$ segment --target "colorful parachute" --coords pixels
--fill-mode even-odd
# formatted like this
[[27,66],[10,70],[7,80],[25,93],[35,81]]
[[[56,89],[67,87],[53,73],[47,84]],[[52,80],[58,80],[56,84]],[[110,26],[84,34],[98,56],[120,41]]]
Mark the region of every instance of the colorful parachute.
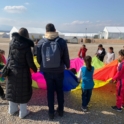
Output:
[[103,67],[97,70],[95,70],[94,75],[95,88],[101,87],[107,84],[111,78],[113,78],[117,71],[118,61],[119,60],[116,60],[110,63],[111,64],[106,65]]
[[40,66],[37,61],[37,57],[35,55],[34,57],[34,62],[37,68],[40,68]]
[[[104,65],[104,63],[100,61],[97,57],[93,57],[92,60],[92,66],[94,66],[95,70],[94,74],[93,78],[94,76],[94,82],[95,84],[94,88],[98,88],[103,86],[107,84],[112,77],[114,76],[117,71],[118,61],[116,60],[107,65]],[[81,84],[79,84],[77,83],[77,79],[75,75],[71,72],[67,70],[66,69],[64,73],[65,77],[63,83],[64,85],[63,90],[66,91],[81,89]],[[46,89],[47,85],[46,87],[46,82],[42,73],[38,73],[34,74],[33,72],[32,76],[33,84],[32,86],[36,88]],[[77,72],[78,73],[81,67],[84,66],[84,60],[80,59],[81,58],[78,58],[70,60],[70,68],[75,68]],[[34,59],[35,63],[39,69],[39,64],[37,62],[35,57]]]
[[[78,85],[78,81],[76,77],[71,71],[67,70],[65,70],[64,73],[63,88],[64,91],[69,91],[76,88]],[[33,81],[32,86],[35,88],[47,89],[47,87],[45,79],[42,73],[38,72],[37,73],[33,73],[32,76],[32,83]]]
[[92,67],[93,65],[95,69],[98,69],[103,67],[104,65],[105,64],[101,61],[96,57],[96,56],[92,58]]
[[76,69],[76,72],[79,72],[80,68],[84,65],[84,60],[79,58],[74,59],[70,60],[70,67],[71,69],[74,68]]

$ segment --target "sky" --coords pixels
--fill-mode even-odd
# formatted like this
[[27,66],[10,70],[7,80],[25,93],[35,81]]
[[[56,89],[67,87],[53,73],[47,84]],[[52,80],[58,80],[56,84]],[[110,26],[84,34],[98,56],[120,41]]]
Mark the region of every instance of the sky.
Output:
[[89,32],[96,32],[96,33],[103,30],[105,26],[124,26],[124,0],[1,0],[0,3],[0,30],[9,30],[12,26],[25,27],[45,28],[46,24],[49,23],[53,23],[56,27],[56,29],[60,31],[65,33],[68,32],[74,32],[81,33],[86,32],[86,28],[88,33]]

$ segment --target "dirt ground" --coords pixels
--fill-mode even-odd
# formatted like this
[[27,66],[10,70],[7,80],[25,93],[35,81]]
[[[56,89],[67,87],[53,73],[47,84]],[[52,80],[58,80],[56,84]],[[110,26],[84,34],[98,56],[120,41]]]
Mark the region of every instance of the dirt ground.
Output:
[[[116,112],[111,109],[111,105],[115,105],[115,85],[113,84],[109,84],[105,86],[97,89],[94,89],[93,92],[92,98],[90,104],[89,112],[85,113],[81,111],[81,90],[79,90],[71,92],[65,92],[65,114],[63,118],[61,118],[56,115],[55,120],[53,121],[49,121],[48,116],[47,109],[48,111],[47,104],[47,100],[46,91],[39,89],[34,89],[33,95],[32,98],[28,104],[28,108],[32,113],[23,120],[22,120],[18,118],[18,114],[12,117],[13,116],[8,115],[7,111],[8,109],[8,103],[9,102],[0,100],[0,124],[124,124],[124,112],[120,113]],[[81,45],[82,44],[68,44],[70,56],[71,59],[77,57],[78,51]],[[97,49],[98,44],[86,44],[86,45],[88,49],[87,55],[95,56],[94,55]],[[107,44],[103,44],[106,49],[110,46],[113,46],[116,54],[116,58],[117,58],[119,49],[122,49],[123,45]],[[2,43],[2,40],[0,44],[0,49],[2,49],[6,51],[6,55],[7,57],[8,49],[8,43]],[[54,106],[57,107],[57,104]]]

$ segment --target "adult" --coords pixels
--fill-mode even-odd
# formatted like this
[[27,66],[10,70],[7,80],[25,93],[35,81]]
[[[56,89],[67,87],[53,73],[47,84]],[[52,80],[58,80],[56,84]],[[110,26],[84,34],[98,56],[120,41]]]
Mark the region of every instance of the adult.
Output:
[[[32,80],[30,71],[30,67],[34,72],[37,72],[37,69],[33,61],[33,56],[31,51],[31,47],[34,47],[34,45],[33,41],[29,39],[29,35],[27,29],[23,28],[22,27],[19,31],[19,33],[13,33],[12,36],[12,41],[10,42],[9,59],[9,71],[10,69],[8,76],[7,85],[6,98],[9,102],[9,109],[8,113],[11,115],[13,115],[17,112],[19,111],[19,117],[22,118],[23,118],[29,114],[29,112],[27,109],[27,104],[30,99],[31,99],[32,95]],[[20,112],[18,106],[18,105],[20,105]]]
[[56,30],[53,24],[52,25],[51,23],[46,25],[46,31],[45,38],[40,40],[38,43],[37,48],[37,58],[38,62],[41,66],[40,65],[40,69],[44,74],[44,76],[46,80],[47,84],[47,95],[49,111],[49,117],[50,119],[54,119],[54,111],[55,113],[54,106],[54,92],[55,90],[57,94],[58,106],[57,113],[58,111],[59,116],[63,116],[64,108],[64,98],[63,85],[64,73],[65,65],[68,70],[70,66],[70,64],[69,55],[67,45],[65,40],[59,37],[58,32],[56,32]]
[[97,56],[99,60],[103,62],[104,60],[104,56],[105,58],[106,53],[105,49],[104,49],[102,44],[101,43],[98,47],[98,49],[96,55]]

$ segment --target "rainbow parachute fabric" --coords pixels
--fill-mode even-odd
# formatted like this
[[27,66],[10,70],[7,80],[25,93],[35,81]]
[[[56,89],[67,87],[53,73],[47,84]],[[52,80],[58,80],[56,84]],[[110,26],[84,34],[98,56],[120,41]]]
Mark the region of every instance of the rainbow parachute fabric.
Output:
[[[107,65],[106,65],[102,62],[96,57],[93,57],[92,60],[92,67],[93,65],[95,69],[94,76],[93,75],[95,85],[94,88],[98,88],[103,86],[107,84],[112,77],[114,76],[117,71],[118,61],[116,60]],[[69,91],[74,90],[81,89],[81,84],[78,84],[76,76],[71,72],[67,70],[65,70],[64,73],[64,78],[65,76],[63,83],[64,87],[63,88],[64,91]],[[39,73],[32,73],[32,79],[33,83],[32,86],[36,88],[47,89],[46,82],[44,78],[43,73],[37,72]],[[80,59],[81,58],[78,58],[70,60],[70,68],[75,68],[77,72],[78,73],[81,67],[84,66],[84,60]],[[39,64],[37,62],[35,57],[34,59],[35,63],[39,69]]]
[[[64,73],[63,88],[64,91],[69,91],[76,88],[78,85],[78,81],[76,77],[71,71],[67,70],[65,70]],[[38,88],[45,89],[46,91],[47,87],[46,83],[43,73],[37,72],[38,73],[33,73],[32,76],[32,83],[33,81],[32,85],[34,88]]]

